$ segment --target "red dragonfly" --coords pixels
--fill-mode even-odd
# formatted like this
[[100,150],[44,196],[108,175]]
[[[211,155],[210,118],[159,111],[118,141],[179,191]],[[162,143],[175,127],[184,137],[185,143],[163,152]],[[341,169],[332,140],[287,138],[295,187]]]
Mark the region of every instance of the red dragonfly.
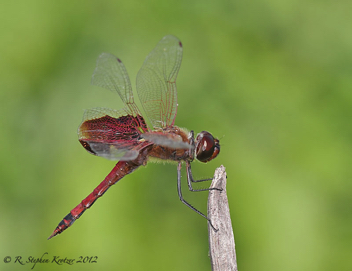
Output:
[[113,169],[99,185],[59,223],[49,239],[61,233],[70,226],[100,197],[114,184],[128,174],[140,167],[145,165],[150,157],[178,162],[177,175],[178,193],[180,200],[190,208],[207,219],[214,230],[216,230],[206,216],[183,199],[181,191],[181,164],[185,161],[189,191],[202,191],[210,189],[192,189],[192,183],[211,179],[193,180],[190,164],[195,158],[202,162],[207,162],[215,158],[220,152],[219,140],[215,138],[208,132],[204,131],[198,134],[194,140],[194,131],[188,132],[174,125],[177,111],[177,101],[176,78],[182,61],[182,43],[175,37],[170,35],[164,37],[147,57],[137,76],[137,92],[144,110],[151,123],[152,128],[148,125],[134,101],[130,80],[124,65],[120,59],[111,54],[104,53],[99,56],[96,67],[92,77],[92,84],[103,87],[117,93],[126,106],[121,110],[115,110],[103,108],[97,108],[86,110],[81,124],[78,130],[79,140],[85,149],[92,154],[112,160],[120,160]]

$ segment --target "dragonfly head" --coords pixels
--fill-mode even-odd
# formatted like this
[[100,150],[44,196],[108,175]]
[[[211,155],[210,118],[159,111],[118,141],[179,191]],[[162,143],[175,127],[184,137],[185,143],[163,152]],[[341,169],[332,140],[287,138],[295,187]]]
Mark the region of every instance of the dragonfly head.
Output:
[[197,135],[195,145],[195,152],[196,158],[200,161],[205,163],[213,159],[218,155],[220,151],[220,147],[219,140],[213,137],[210,133],[206,131],[203,131]]

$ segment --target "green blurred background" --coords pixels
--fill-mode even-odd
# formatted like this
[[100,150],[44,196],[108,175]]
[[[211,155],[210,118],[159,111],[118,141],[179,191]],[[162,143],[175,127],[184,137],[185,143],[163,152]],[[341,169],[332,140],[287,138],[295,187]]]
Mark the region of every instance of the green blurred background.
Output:
[[[149,164],[125,178],[113,187],[66,232],[50,240],[46,240],[63,217],[97,186],[113,167],[115,163],[88,154],[78,142],[76,131],[85,109],[95,107],[121,108],[122,104],[117,95],[89,84],[96,59],[101,52],[110,52],[120,57],[125,64],[134,86],[136,75],[146,56],[164,35],[173,34],[182,41],[184,50],[183,61],[178,78],[179,107],[176,124],[197,131],[207,130],[221,139],[221,154],[209,164],[193,163],[193,173],[198,178],[212,176],[215,168],[223,164],[228,172],[228,194],[235,236],[239,270],[352,270],[352,172],[351,168],[352,138],[352,36],[351,1],[265,1],[261,0],[243,1],[39,1],[1,1],[0,18],[0,141],[0,242],[1,270],[29,270],[33,265],[12,264],[15,256],[39,258],[46,251],[50,260],[55,256],[79,259],[79,256],[98,256],[98,263],[73,265],[37,264],[35,270],[192,270],[210,270],[206,221],[179,202],[176,187],[176,166],[172,164]],[[207,193],[188,193],[184,179],[184,197],[201,211],[206,211]],[[12,263],[3,263],[4,256],[12,256]]]

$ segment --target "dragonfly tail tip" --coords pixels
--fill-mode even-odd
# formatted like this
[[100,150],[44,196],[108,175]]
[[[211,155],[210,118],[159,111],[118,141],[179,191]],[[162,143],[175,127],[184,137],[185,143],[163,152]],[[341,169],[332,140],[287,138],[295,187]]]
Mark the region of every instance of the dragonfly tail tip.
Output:
[[57,235],[57,232],[55,231],[46,239],[49,240],[53,237]]

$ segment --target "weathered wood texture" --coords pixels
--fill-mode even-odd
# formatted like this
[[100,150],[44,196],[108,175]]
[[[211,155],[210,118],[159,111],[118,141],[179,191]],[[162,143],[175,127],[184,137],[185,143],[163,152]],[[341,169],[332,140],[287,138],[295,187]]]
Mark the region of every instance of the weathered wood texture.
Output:
[[223,191],[213,190],[210,191],[208,199],[208,216],[214,226],[219,231],[215,232],[208,222],[209,244],[209,248],[212,267],[212,271],[228,271],[232,270],[237,271],[237,266],[234,235],[232,227],[228,202],[226,191],[226,182],[227,178],[225,168],[224,166],[220,166],[215,172],[211,187],[221,188]]

